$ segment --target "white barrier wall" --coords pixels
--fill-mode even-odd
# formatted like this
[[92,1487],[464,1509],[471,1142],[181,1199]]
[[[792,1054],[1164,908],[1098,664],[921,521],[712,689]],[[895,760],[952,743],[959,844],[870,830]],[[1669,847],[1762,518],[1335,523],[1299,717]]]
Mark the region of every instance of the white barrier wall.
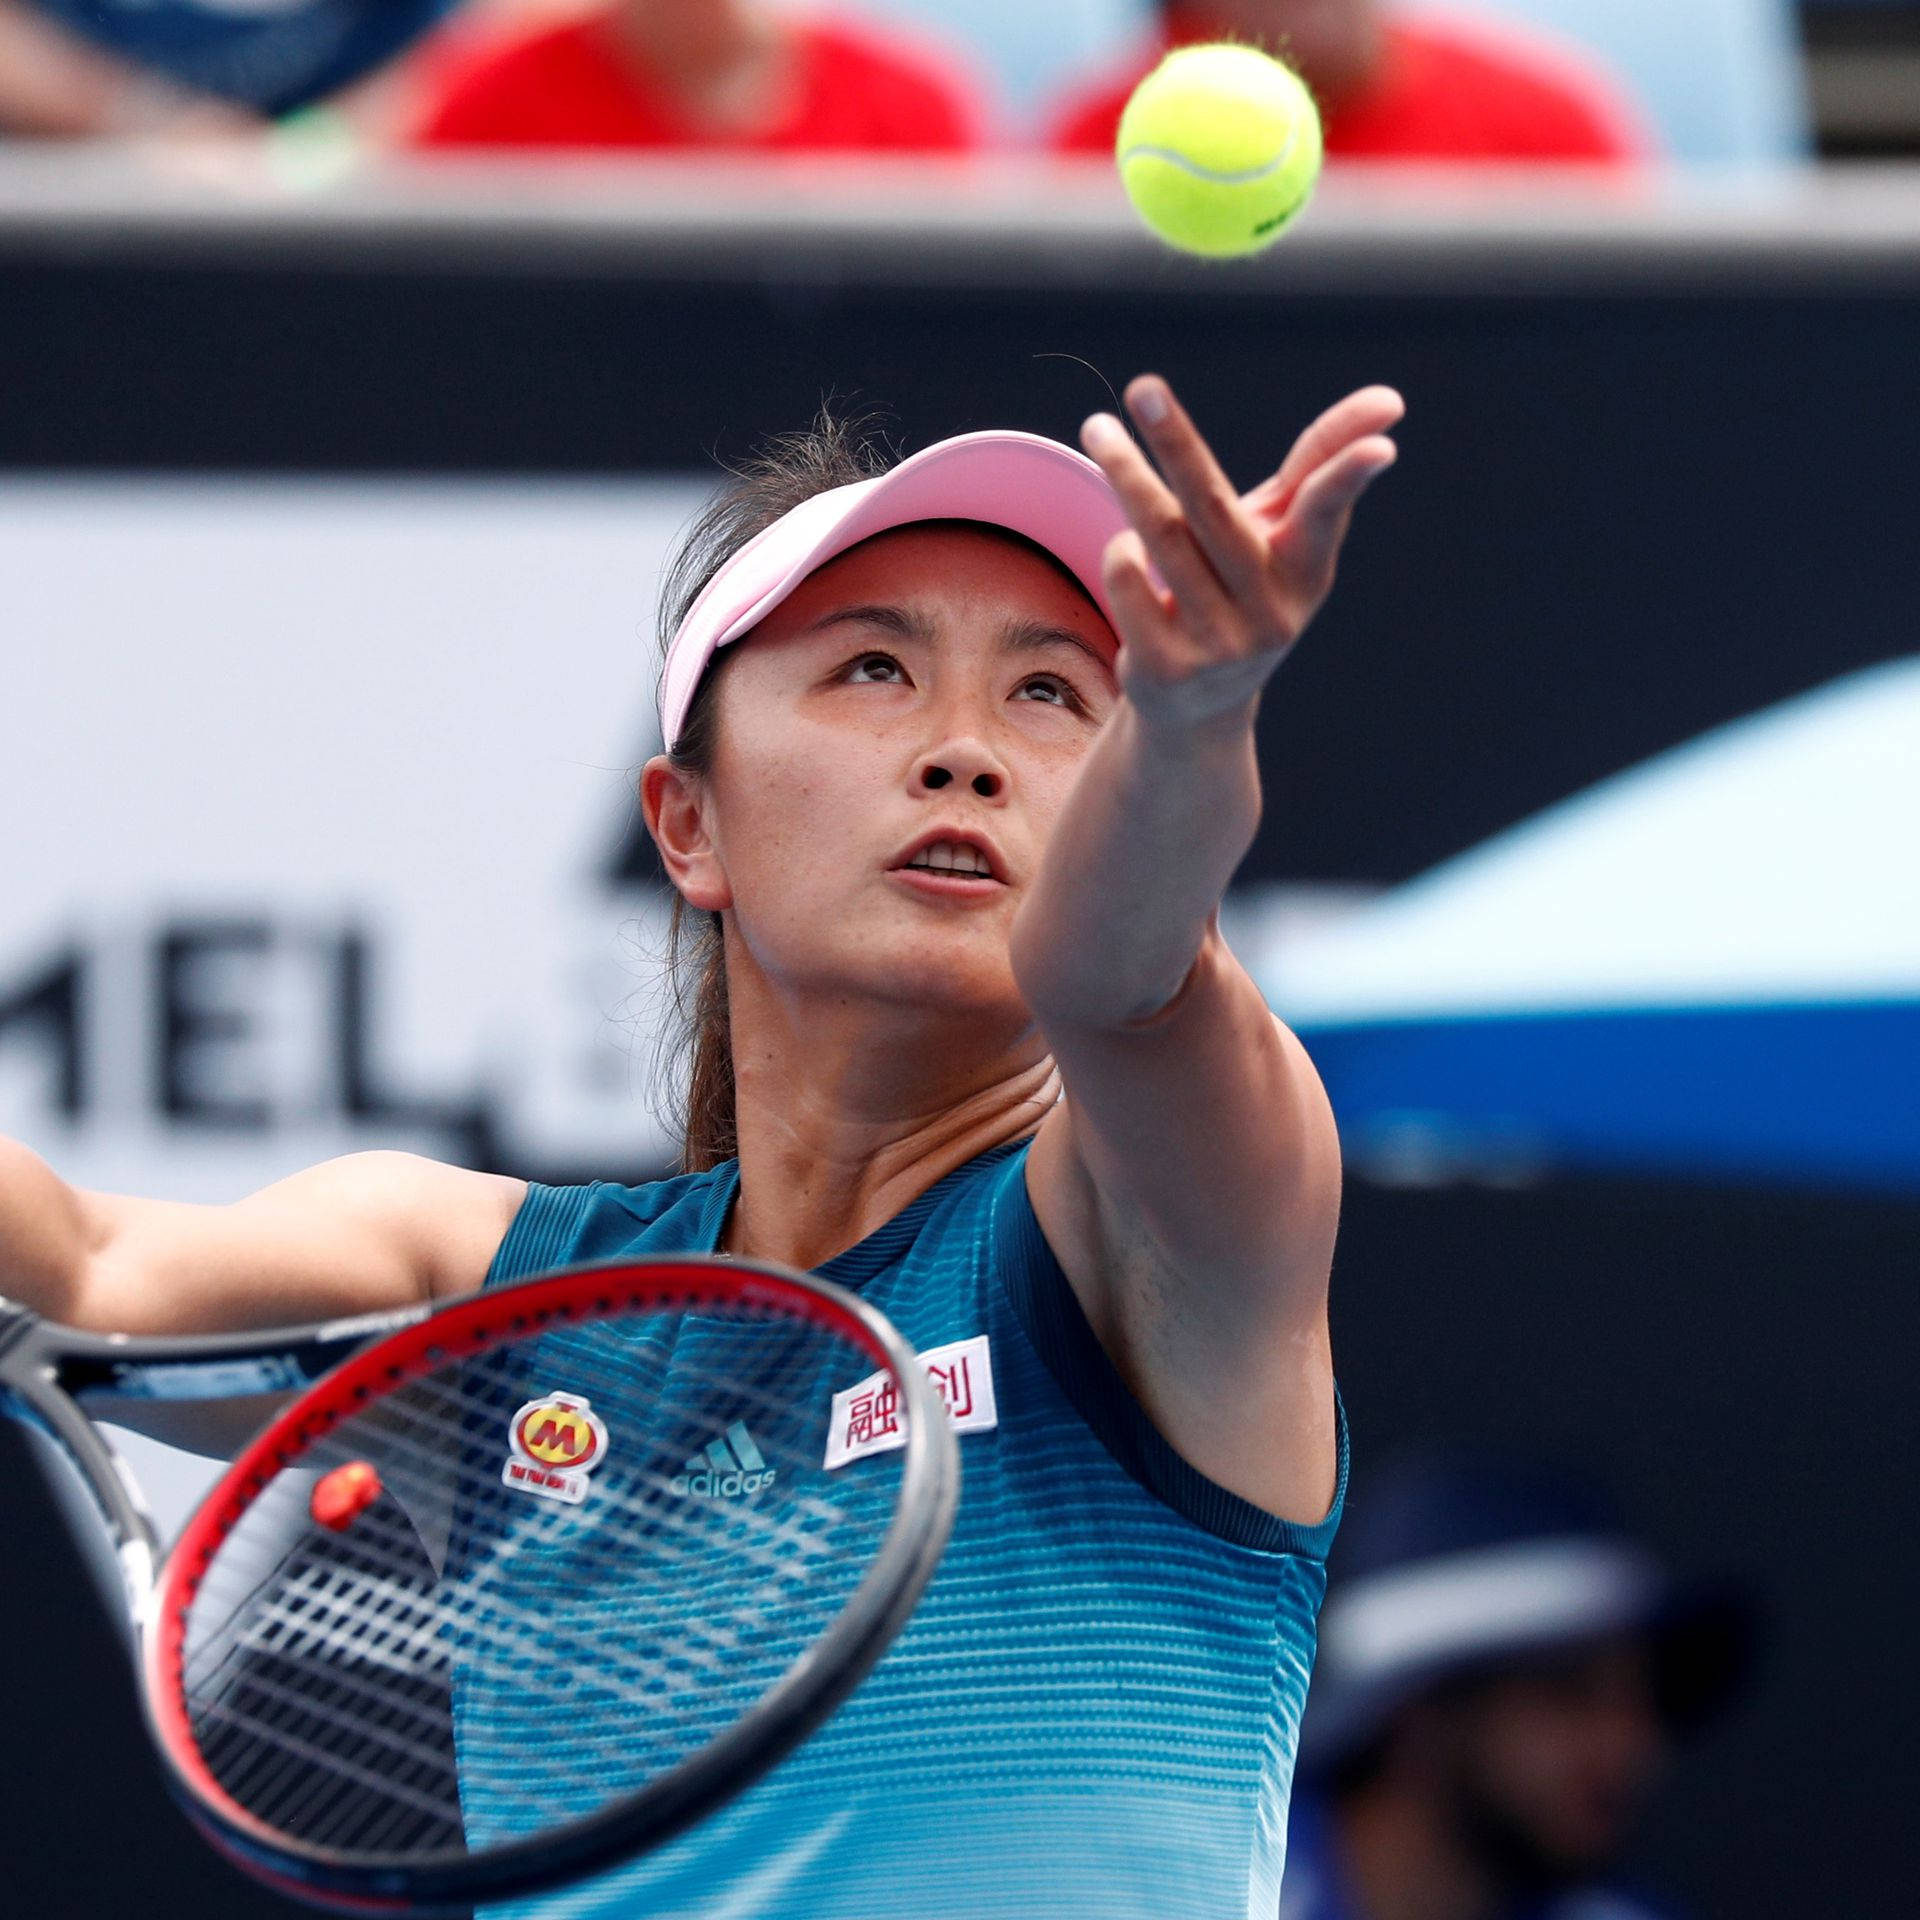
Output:
[[655,745],[653,609],[662,557],[701,497],[693,483],[125,481],[0,482],[0,1130],[28,1141],[83,1185],[221,1200],[326,1155],[382,1143],[459,1155],[488,1129],[513,1166],[632,1175],[663,1163],[670,1149],[649,1110],[658,914],[646,890],[611,873],[632,825],[632,775]]

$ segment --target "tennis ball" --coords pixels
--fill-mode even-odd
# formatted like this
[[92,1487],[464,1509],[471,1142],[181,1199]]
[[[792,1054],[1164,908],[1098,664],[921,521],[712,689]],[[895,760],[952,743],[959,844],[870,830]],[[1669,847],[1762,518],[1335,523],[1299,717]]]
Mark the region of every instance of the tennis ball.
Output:
[[1121,117],[1116,144],[1116,162],[1130,201],[1150,228],[1173,246],[1198,255],[1222,258],[1248,254],[1270,244],[1303,206],[1317,180],[1322,158],[1322,129],[1313,99],[1300,79],[1280,62],[1250,47],[1217,43],[1173,50],[1135,89]]

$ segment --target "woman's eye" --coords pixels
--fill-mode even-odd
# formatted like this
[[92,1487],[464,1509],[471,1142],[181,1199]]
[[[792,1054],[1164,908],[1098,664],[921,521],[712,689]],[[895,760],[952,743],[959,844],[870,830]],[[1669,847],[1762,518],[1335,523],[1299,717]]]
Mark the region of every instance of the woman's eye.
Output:
[[1081,704],[1075,691],[1069,683],[1054,675],[1036,675],[1023,682],[1018,690],[1020,697],[1034,699],[1044,703],[1076,708]]
[[850,665],[846,678],[855,683],[881,683],[896,682],[905,678],[900,663],[891,656],[883,653],[870,653],[859,657]]

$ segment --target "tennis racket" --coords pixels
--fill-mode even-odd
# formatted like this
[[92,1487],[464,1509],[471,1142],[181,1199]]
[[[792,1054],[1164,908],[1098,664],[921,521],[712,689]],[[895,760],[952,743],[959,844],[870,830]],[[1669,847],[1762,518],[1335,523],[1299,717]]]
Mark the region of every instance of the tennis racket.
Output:
[[[541,1891],[659,1845],[758,1778],[843,1701],[903,1626],[944,1549],[958,1493],[958,1449],[931,1381],[899,1334],[859,1298],[820,1279],[738,1260],[680,1257],[580,1267],[435,1307],[323,1325],[208,1338],[146,1339],[78,1333],[0,1300],[0,1405],[38,1435],[49,1475],[124,1591],[147,1719],[173,1790],[195,1823],[229,1859],[282,1891],[334,1910],[432,1912]],[[244,1448],[162,1558],[137,1487],[88,1413],[114,1397],[174,1402],[297,1391]],[[870,1448],[845,1466],[825,1466],[835,1396]]]

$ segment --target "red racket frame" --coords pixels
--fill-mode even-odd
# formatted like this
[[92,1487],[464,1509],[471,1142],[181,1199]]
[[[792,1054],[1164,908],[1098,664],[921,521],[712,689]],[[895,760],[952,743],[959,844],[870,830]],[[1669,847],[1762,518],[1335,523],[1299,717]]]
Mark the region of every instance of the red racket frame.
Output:
[[[713,1256],[610,1262],[574,1268],[460,1299],[373,1343],[300,1395],[245,1448],[193,1515],[160,1570],[143,1639],[142,1674],[149,1724],[189,1807],[211,1839],[248,1871],[291,1894],[343,1911],[419,1912],[553,1883],[555,1876],[513,1877],[466,1892],[414,1895],[410,1864],[361,1865],[329,1850],[292,1843],[226,1794],[197,1749],[183,1691],[187,1614],[221,1546],[278,1473],[295,1464],[337,1425],[412,1380],[544,1328],[591,1323],[624,1310],[658,1312],[757,1307],[837,1333],[861,1349],[899,1384],[911,1450],[917,1419],[931,1408],[933,1502],[942,1509],[930,1558],[923,1545],[913,1557],[909,1597],[888,1607],[884,1635],[832,1701],[777,1748],[783,1753],[848,1692],[901,1625],[943,1548],[957,1489],[957,1452],[936,1396],[911,1351],[883,1317],[845,1290],[786,1269]],[[671,1825],[675,1832],[726,1795],[714,1792]],[[904,1514],[897,1512],[880,1557],[898,1543]],[[501,1860],[531,1851],[527,1842],[498,1850]],[[605,1813],[574,1824],[583,1832],[605,1822]],[[864,1595],[879,1571],[878,1561],[859,1591]],[[618,1847],[603,1847],[601,1859],[619,1858]]]

